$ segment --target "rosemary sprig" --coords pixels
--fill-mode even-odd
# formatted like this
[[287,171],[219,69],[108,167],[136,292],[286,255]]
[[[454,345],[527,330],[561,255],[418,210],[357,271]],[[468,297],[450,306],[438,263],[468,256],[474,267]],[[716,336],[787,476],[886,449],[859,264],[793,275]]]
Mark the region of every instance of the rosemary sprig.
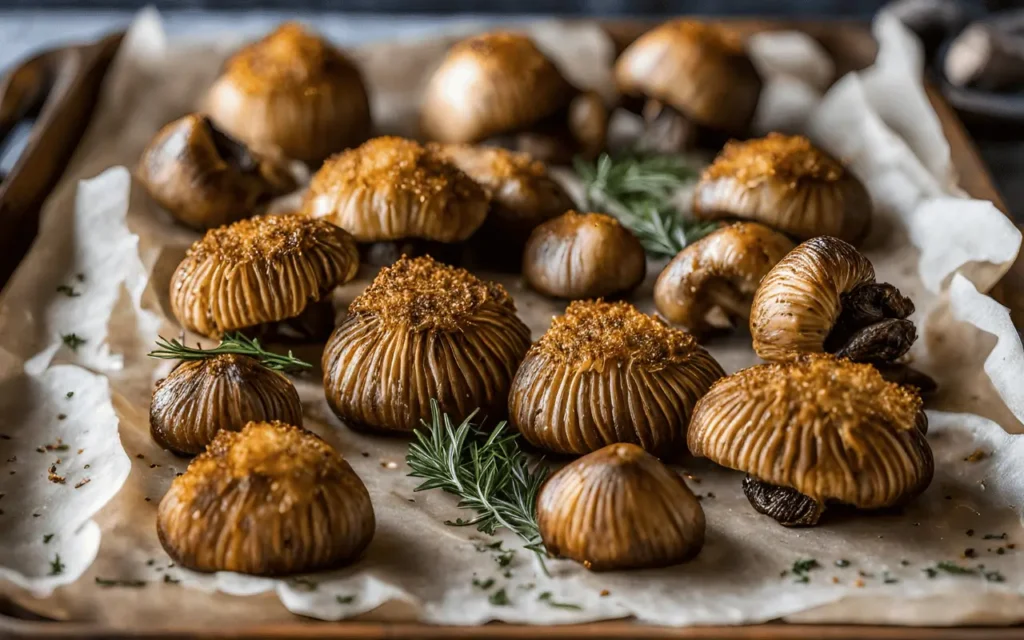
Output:
[[489,434],[481,431],[472,423],[476,410],[456,427],[447,414],[442,414],[436,402],[431,400],[431,424],[423,423],[426,431],[414,430],[416,441],[410,445],[406,460],[412,471],[409,476],[425,480],[415,490],[441,489],[459,497],[458,507],[475,511],[476,516],[468,520],[446,521],[449,526],[476,526],[478,530],[490,535],[500,527],[511,530],[526,542],[525,548],[536,553],[546,573],[543,558],[547,555],[540,538],[534,507],[537,494],[547,475],[547,469],[541,466],[531,466],[526,455],[519,447],[516,434],[506,433],[504,420]]
[[192,360],[202,360],[222,354],[234,354],[250,356],[258,360],[266,368],[279,371],[287,371],[311,368],[313,365],[295,357],[290,350],[286,356],[267,351],[262,346],[257,339],[250,339],[240,333],[232,333],[224,336],[217,347],[210,349],[192,348],[185,345],[178,339],[169,340],[160,336],[157,341],[158,348],[148,353],[150,357],[165,359]]

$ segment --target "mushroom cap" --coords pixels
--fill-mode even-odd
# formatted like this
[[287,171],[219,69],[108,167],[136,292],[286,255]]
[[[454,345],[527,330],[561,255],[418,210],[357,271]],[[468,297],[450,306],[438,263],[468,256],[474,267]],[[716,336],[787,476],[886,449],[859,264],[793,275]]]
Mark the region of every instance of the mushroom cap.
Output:
[[313,178],[304,205],[304,213],[317,218],[324,218],[349,232],[360,242],[375,242],[411,238],[451,243],[464,241],[478,229],[485,219],[489,203],[484,189],[436,150],[424,147],[416,142],[396,137],[379,137],[329,159]]
[[823,235],[833,236],[855,244],[867,236],[872,216],[871,198],[862,183],[839,162],[813,145],[804,137],[773,133],[763,138],[745,141],[730,141],[703,174],[695,188],[693,199],[693,214],[702,219],[743,219],[759,222],[802,240]]
[[527,241],[523,259],[523,274],[530,287],[547,296],[568,299],[593,298],[627,293],[638,287],[646,275],[646,257],[643,247],[632,233],[611,216],[598,213],[579,213],[571,210],[536,227]]
[[372,125],[368,94],[361,74],[352,61],[322,38],[289,21],[262,39],[244,47],[228,60],[222,74],[213,84],[207,97],[207,108],[214,121],[226,131],[255,148],[278,147],[286,156],[316,166],[331,154],[364,141]]
[[351,236],[345,231],[326,222],[297,215],[267,215],[244,220],[209,231],[190,248],[172,276],[170,288],[171,310],[184,328],[209,337],[218,337],[228,332],[296,317],[311,303],[322,299],[337,286],[352,279],[358,270],[358,252]]
[[735,135],[742,135],[748,128],[754,116],[762,85],[760,77],[745,50],[742,39],[726,27],[692,20],[675,20],[663,24],[647,32],[623,51],[615,65],[615,78],[620,92],[624,95],[654,99],[669,105],[697,124]]
[[750,327],[755,352],[763,359],[771,361],[792,359],[804,353],[820,353],[825,351],[824,344],[842,311],[841,296],[861,285],[875,282],[875,275],[872,263],[851,245],[837,238],[822,236],[802,243],[778,262],[761,281],[751,306]]
[[678,474],[636,445],[621,443],[609,445],[572,462],[553,475],[540,489],[536,506],[538,525],[545,548],[554,556],[568,557],[595,571],[652,568],[678,564],[695,556],[703,546],[705,534],[705,516],[699,501]]
[[527,128],[555,114],[567,106],[576,91],[550,59],[524,34],[498,31],[470,37],[455,44],[429,81],[421,106],[421,129],[425,138],[446,143],[467,143],[480,141],[495,135]]
[[332,568],[355,560],[369,544],[375,531],[375,518],[368,490],[346,461],[329,445],[311,432],[278,422],[250,422],[241,432],[221,431],[203,454],[194,459],[184,474],[174,479],[158,508],[157,525],[159,540],[171,558],[179,565],[201,572],[228,571],[258,575],[280,575]]
[[790,488],[822,504],[832,500],[865,509],[893,506],[921,493],[931,481],[934,465],[932,452],[924,436],[926,421],[919,395],[897,384],[885,381],[875,367],[823,355],[809,355],[792,362],[758,365],[718,381],[697,405],[688,431],[688,444],[693,455],[706,457],[718,464],[744,472],[773,485]]
[[477,408],[490,418],[504,415],[512,377],[530,345],[530,331],[516,315],[514,301],[500,284],[479,280],[468,271],[441,264],[428,257],[409,259],[404,257],[390,267],[384,268],[372,283],[349,307],[349,314],[331,336],[323,353],[324,388],[328,403],[339,418],[357,429],[409,432],[431,417],[430,400],[436,399],[441,410],[460,422]]
[[152,437],[160,446],[181,454],[196,454],[202,452],[220,430],[239,431],[249,422],[277,420],[302,427],[302,407],[297,391],[288,378],[261,365],[256,359],[237,354],[221,354],[211,358],[183,362],[165,378],[157,382],[152,397],[150,409],[150,428]]
[[[658,277],[654,291],[654,298],[658,311],[669,321],[696,332],[708,330],[711,326],[706,317],[716,307],[731,315],[749,316],[750,305],[760,280],[795,246],[788,238],[760,224],[754,223],[737,223],[719,229],[683,249],[666,267]],[[745,309],[734,309],[739,304]]]
[[686,430],[693,407],[714,381],[725,375],[719,363],[686,332],[678,330],[624,302],[572,301],[564,315],[555,318],[549,330],[530,348],[513,381],[509,401],[510,421],[533,446],[558,453],[585,454],[617,442],[633,443],[658,456],[685,450]]
[[137,171],[138,178],[152,197],[178,221],[192,228],[203,230],[230,223],[263,211],[270,200],[295,190],[298,185],[283,159],[274,154],[253,154],[242,144],[216,129],[207,117],[199,114],[190,114],[164,126],[143,151]]

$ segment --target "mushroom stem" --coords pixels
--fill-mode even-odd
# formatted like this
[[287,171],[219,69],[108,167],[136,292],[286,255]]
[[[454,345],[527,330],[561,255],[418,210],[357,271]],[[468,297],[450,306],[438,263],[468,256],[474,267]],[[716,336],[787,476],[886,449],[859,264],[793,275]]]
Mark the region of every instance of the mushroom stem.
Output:
[[734,326],[741,326],[749,323],[750,313],[750,298],[742,295],[736,288],[723,279],[713,278],[706,283],[705,290],[709,300],[724,311]]
[[264,341],[291,343],[323,342],[329,337],[334,328],[335,310],[329,298],[309,303],[300,315],[275,322],[266,323],[243,330],[244,335],[258,338]]
[[816,525],[825,509],[823,504],[791,488],[777,486],[762,481],[748,474],[743,481],[743,491],[751,505],[759,512],[774,519],[784,526],[791,527]]
[[913,302],[892,285],[887,283],[867,283],[841,295],[840,300],[841,309],[834,326],[824,342],[824,347],[827,352],[858,362],[883,363],[892,362],[905,354],[916,339],[916,330],[912,322],[905,319],[914,312]]
[[850,336],[844,345],[834,352],[836,356],[858,362],[893,362],[908,352],[916,338],[916,328],[910,320],[889,318],[860,329]]

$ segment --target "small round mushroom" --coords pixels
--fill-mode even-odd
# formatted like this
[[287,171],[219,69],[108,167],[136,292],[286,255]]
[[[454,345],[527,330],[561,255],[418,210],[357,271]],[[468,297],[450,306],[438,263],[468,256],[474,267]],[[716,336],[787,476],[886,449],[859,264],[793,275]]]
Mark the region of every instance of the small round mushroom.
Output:
[[593,157],[604,148],[609,113],[600,96],[592,92],[581,92],[570,84],[555,65],[527,35],[508,32],[494,32],[474,36],[455,44],[428,83],[421,109],[421,130],[428,139],[446,143],[493,142],[550,162],[568,162],[579,152]]
[[258,154],[252,152],[246,146],[217,129],[205,115],[190,114],[163,127],[143,151],[136,175],[150,195],[179,222],[193,229],[202,230],[213,228],[264,212],[270,201],[295,190],[298,185],[285,160],[276,153]]
[[703,546],[705,534],[705,516],[699,501],[680,476],[641,448],[631,444],[621,443],[609,445],[572,462],[554,474],[543,486],[538,494],[536,507],[538,526],[545,548],[552,556],[571,558],[592,571],[624,570],[667,567],[693,558]]
[[540,225],[531,234],[526,245],[523,258],[523,274],[529,286],[542,294],[555,298],[578,299],[628,294],[643,282],[646,272],[646,257],[643,247],[633,234],[611,216],[598,213],[581,213],[571,211]]
[[186,330],[217,339],[227,332],[242,330],[252,333],[267,332],[281,338],[319,339],[329,334],[334,325],[334,314],[329,295],[334,288],[356,276],[359,262],[355,242],[347,232],[326,222],[298,215],[267,215],[244,220],[209,231],[190,248],[172,276],[170,287],[171,311]]
[[773,133],[762,139],[729,142],[700,178],[693,195],[693,211],[698,218],[710,220],[737,219],[756,221],[801,240],[828,234],[856,245],[868,234],[872,215],[871,199],[863,184],[839,162],[814,146],[804,137]]
[[332,335],[323,353],[324,389],[328,403],[336,415],[353,429],[383,432],[409,432],[421,426],[421,420],[430,420],[432,399],[458,423],[478,408],[482,414],[496,419],[506,413],[510,382],[530,344],[530,331],[516,315],[514,301],[500,284],[482,281],[465,270],[443,265],[426,256],[414,259],[404,257],[390,267],[384,268],[372,283],[349,307],[349,314]]
[[357,67],[341,52],[317,35],[308,31],[298,23],[284,23],[264,38],[243,48],[226,62],[223,73],[212,85],[207,98],[207,109],[218,126],[257,150],[276,146],[288,157],[302,161],[315,168],[329,155],[366,140],[372,125],[369,101],[364,81]]
[[795,246],[788,238],[758,223],[737,223],[717,230],[682,250],[666,267],[658,277],[654,291],[654,298],[658,311],[670,322],[681,325],[692,333],[703,334],[717,328],[711,319],[716,315],[725,318],[730,326],[748,323],[754,294],[761,279]]
[[368,490],[349,464],[329,445],[311,432],[279,422],[250,422],[241,432],[220,431],[206,451],[194,459],[184,474],[174,479],[158,507],[157,532],[162,546],[177,565],[200,572],[228,571],[263,576],[278,576],[334,568],[355,561],[368,546],[375,532],[375,518]]
[[193,455],[202,452],[220,430],[239,431],[249,422],[277,420],[302,427],[302,407],[296,389],[286,376],[262,366],[257,359],[235,354],[221,354],[210,358],[183,362],[165,378],[157,382],[152,397],[150,409],[150,432],[157,444],[178,454]]
[[486,191],[435,148],[427,148],[413,141],[395,137],[381,137],[370,140],[359,147],[333,157],[314,175],[302,212],[316,218],[322,218],[348,231],[364,246],[364,254],[369,262],[380,265],[390,264],[403,255],[421,255],[428,253],[453,260],[457,257],[460,244],[469,238],[483,223],[490,203]]
[[698,402],[687,434],[690,452],[720,465],[749,474],[742,487],[754,508],[787,526],[810,526],[816,524],[829,503],[839,503],[866,510],[898,506],[925,491],[935,470],[932,452],[925,437],[927,422],[918,393],[885,380],[874,367],[820,354],[803,357],[796,361],[755,366],[721,380]]
[[667,153],[680,151],[692,146],[704,129],[718,137],[723,135],[744,136],[748,131],[760,97],[762,82],[744,47],[742,39],[726,27],[692,20],[676,20],[662,24],[643,35],[623,51],[615,64],[615,79],[620,92],[630,101],[644,105],[642,112],[649,127],[639,143],[650,150]]
[[555,318],[549,330],[530,348],[513,381],[509,398],[510,420],[528,442],[539,448],[562,454],[584,454],[618,442],[636,444],[654,455],[664,456],[685,450],[686,430],[694,404],[724,372],[715,359],[686,332],[672,328],[625,302],[573,301],[563,315]]

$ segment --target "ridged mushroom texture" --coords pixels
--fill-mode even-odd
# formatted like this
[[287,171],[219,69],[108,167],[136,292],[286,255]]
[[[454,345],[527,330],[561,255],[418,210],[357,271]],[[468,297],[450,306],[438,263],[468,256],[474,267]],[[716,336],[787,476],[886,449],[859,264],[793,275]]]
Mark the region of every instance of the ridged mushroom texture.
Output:
[[194,459],[184,474],[174,479],[158,507],[157,532],[164,549],[177,565],[200,572],[228,571],[265,576],[277,576],[335,568],[356,560],[371,542],[375,529],[375,517],[368,490],[352,468],[332,447],[311,432],[278,422],[251,422],[241,432],[221,431],[205,452]]
[[271,332],[287,338],[313,339],[325,337],[333,327],[333,308],[328,297],[333,288],[355,277],[359,262],[355,242],[347,232],[326,222],[298,215],[267,216],[244,220],[209,231],[190,248],[172,276],[170,287],[170,301],[172,312],[184,328],[215,339],[230,331],[245,330],[250,333]]
[[838,161],[814,146],[804,137],[774,133],[760,139],[730,142],[703,173],[694,190],[692,210],[698,218],[709,220],[747,220],[761,223],[800,240],[827,235],[857,244],[868,234],[873,213],[871,198],[863,184]]
[[264,212],[270,201],[295,190],[298,186],[283,157],[273,151],[263,154],[254,153],[243,144],[214,127],[207,116],[199,114],[190,114],[163,127],[143,151],[137,171],[137,176],[152,198],[179,222],[193,229],[203,230],[223,225]]
[[476,410],[494,420],[506,414],[508,393],[513,376],[530,344],[530,331],[517,316],[513,300],[501,285],[480,280],[467,271],[444,265],[428,257],[405,258],[382,270],[371,285],[350,304],[348,316],[333,333],[323,353],[324,389],[328,403],[336,415],[352,428],[380,432],[411,432],[431,417],[431,399],[436,399],[440,409],[458,423]]
[[529,237],[523,254],[523,274],[528,285],[535,290],[549,297],[568,299],[583,299],[627,294],[640,285],[646,275],[646,257],[643,247],[634,235],[613,217],[605,214],[570,211],[538,226]]
[[539,448],[561,454],[586,454],[613,443],[632,443],[655,455],[664,456],[685,451],[686,431],[694,405],[717,379],[725,375],[719,363],[686,332],[678,330],[624,302],[577,301],[570,304],[564,315],[556,317],[548,331],[530,348],[513,381],[509,402],[510,420],[528,442]]
[[221,354],[210,358],[183,362],[155,386],[150,407],[150,428],[153,439],[162,447],[179,454],[193,455],[202,452],[220,430],[239,431],[249,422],[277,420],[302,427],[302,407],[297,391],[287,377],[263,366],[255,358],[233,354]]
[[288,22],[262,39],[244,47],[228,60],[221,75],[213,84],[207,97],[206,107],[214,121],[227,132],[257,149],[277,147],[289,158],[300,160],[315,168],[328,156],[361,142],[368,137],[372,126],[368,94],[360,71],[343,53],[319,36],[296,23]]
[[794,246],[787,237],[757,223],[737,223],[719,229],[683,249],[666,267],[658,277],[654,291],[654,298],[659,313],[672,323],[681,325],[691,333],[704,334],[726,326],[731,327],[748,324],[754,294],[761,280]]
[[537,500],[537,520],[544,546],[552,556],[569,558],[594,571],[623,570],[665,567],[681,563],[694,557],[703,546],[705,534],[705,516],[699,501],[679,475],[642,449],[632,444],[612,444],[573,461],[553,475],[540,490]]
[[726,467],[748,473],[742,488],[755,509],[788,526],[814,526],[829,504],[838,503],[869,511],[903,504],[926,490],[932,478],[935,462],[926,438],[927,420],[917,393],[883,379],[874,367],[824,355],[811,355],[792,362],[753,366],[720,381],[698,402],[688,434],[690,452]]
[[362,245],[368,260],[375,264],[390,264],[402,256],[428,254],[445,256],[457,254],[459,248],[484,222],[490,204],[487,192],[436,148],[427,148],[414,141],[396,137],[380,137],[332,158],[314,175],[303,208],[306,215],[328,221],[348,231]]

